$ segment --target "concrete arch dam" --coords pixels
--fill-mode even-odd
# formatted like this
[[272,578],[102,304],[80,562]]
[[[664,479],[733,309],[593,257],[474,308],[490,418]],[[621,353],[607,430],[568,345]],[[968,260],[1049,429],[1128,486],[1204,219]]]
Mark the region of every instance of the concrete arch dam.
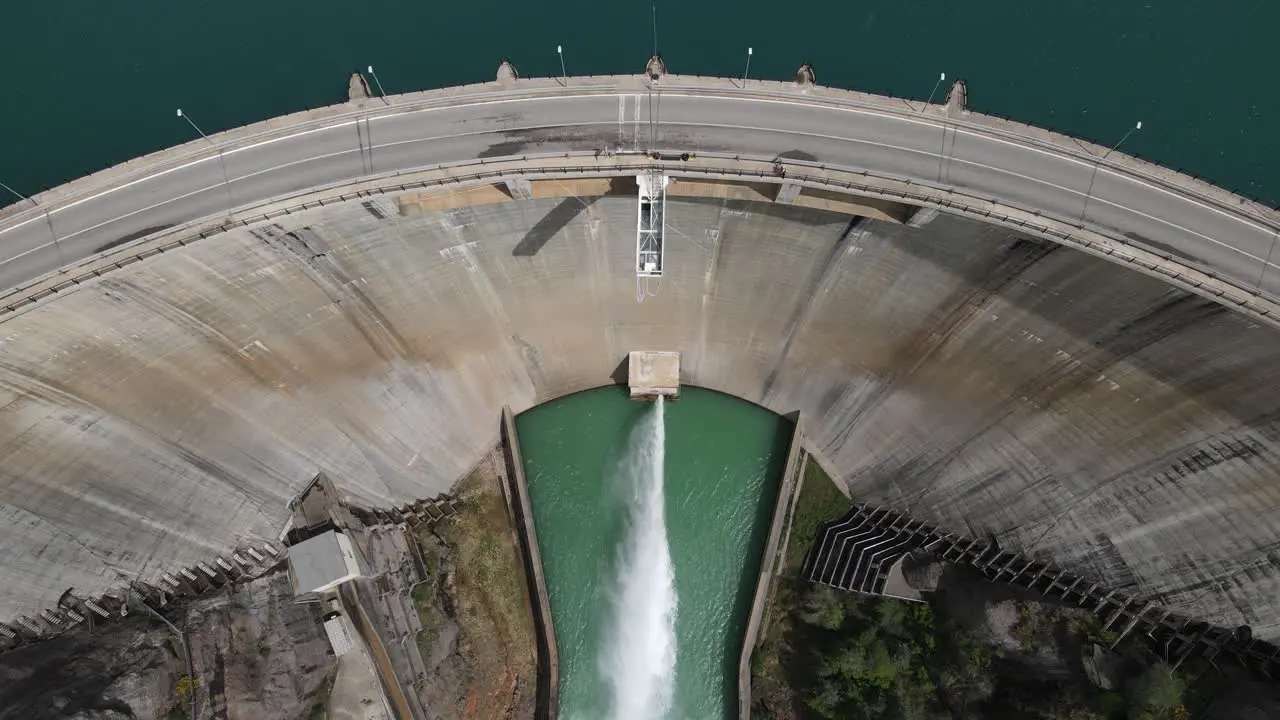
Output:
[[[233,179],[236,219],[228,222],[219,185],[183,175],[197,167],[218,173],[216,156],[180,148],[37,197],[50,216],[18,208],[0,226],[6,253],[23,237],[32,242],[7,266],[14,289],[0,333],[0,621],[52,606],[68,587],[85,596],[279,532],[289,498],[320,470],[367,504],[399,502],[443,492],[495,442],[502,405],[521,410],[563,394],[608,383],[629,349],[678,349],[687,382],[738,395],[780,412],[804,410],[809,435],[858,496],[972,535],[995,534],[1005,546],[1043,555],[1113,586],[1223,625],[1251,624],[1259,638],[1280,637],[1279,387],[1273,381],[1280,345],[1262,292],[1250,304],[1209,300],[1213,288],[1179,280],[1156,263],[1111,262],[1092,248],[981,220],[967,208],[924,214],[866,188],[838,194],[818,181],[840,171],[785,157],[794,189],[750,168],[774,161],[724,157],[706,138],[665,136],[666,147],[695,146],[710,157],[671,166],[666,271],[657,292],[636,302],[634,169],[651,161],[630,156],[548,158],[565,138],[539,140],[538,130],[481,129],[451,162],[485,161],[386,176],[381,145],[343,179],[264,172],[255,196]],[[614,93],[606,134],[646,131],[627,124],[635,93]],[[69,224],[81,212],[82,233],[49,249],[32,232]],[[48,277],[24,261],[58,250],[70,264]],[[1238,214],[1226,220],[1265,234],[1267,220]],[[1228,245],[1266,240],[1248,232],[1220,235]],[[231,147],[266,130],[249,128],[223,138]],[[520,147],[492,144],[492,133],[523,136]],[[492,114],[473,119],[482,126],[519,121]],[[1226,214],[1208,189],[1194,201]],[[349,118],[350,106],[304,119]],[[229,175],[246,171],[227,153]],[[364,120],[344,127],[354,141]]]

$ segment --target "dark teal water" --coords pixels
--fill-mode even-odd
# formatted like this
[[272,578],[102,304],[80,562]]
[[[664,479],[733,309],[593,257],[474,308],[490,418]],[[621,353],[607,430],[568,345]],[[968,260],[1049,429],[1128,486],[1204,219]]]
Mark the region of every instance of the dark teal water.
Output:
[[[129,158],[189,139],[192,131],[173,112],[180,106],[208,133],[288,112],[343,101],[348,73],[372,64],[389,93],[491,79],[498,60],[509,55],[525,76],[559,74],[556,44],[563,44],[570,74],[637,72],[653,48],[649,5],[643,2],[510,2],[387,2],[171,0],[15,2],[6,2],[0,27],[0,54],[7,82],[0,94],[0,180],[28,194]],[[821,83],[916,98],[927,97],[940,72],[969,79],[971,107],[1112,144],[1138,119],[1145,127],[1125,143],[1124,150],[1176,166],[1269,203],[1280,204],[1280,69],[1275,33],[1280,24],[1280,3],[1275,0],[972,0],[877,0],[795,3],[754,0],[700,0],[657,4],[660,48],[673,72],[740,76],[747,46],[754,46],[751,76],[789,79],[802,61],[814,63]]]
[[[667,717],[676,720],[730,720],[736,716],[736,675],[742,636],[792,428],[788,421],[746,401],[699,388],[684,387],[681,400],[666,405],[665,513],[678,605],[674,630],[677,639],[673,707]],[[653,405],[631,401],[625,388],[611,387],[570,395],[522,413],[517,422],[556,632],[561,671],[559,716],[568,720],[601,720],[609,716],[608,649],[618,634],[610,618],[611,598],[618,590],[619,555],[625,536],[625,472],[620,470],[633,431]]]

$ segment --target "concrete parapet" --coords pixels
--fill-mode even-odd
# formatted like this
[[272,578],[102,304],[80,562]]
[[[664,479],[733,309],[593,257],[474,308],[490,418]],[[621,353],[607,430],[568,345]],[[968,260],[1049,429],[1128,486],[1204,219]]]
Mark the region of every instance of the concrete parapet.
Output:
[[531,183],[528,179],[519,177],[509,177],[502,180],[505,186],[512,199],[523,200],[533,199],[534,195]]
[[520,546],[533,612],[538,658],[535,720],[555,720],[558,716],[558,693],[559,671],[558,653],[548,594],[515,423],[514,415],[508,405],[502,411],[502,440],[507,467],[507,479],[512,486],[504,491],[520,541]]
[[909,227],[918,228],[924,228],[936,219],[939,214],[939,209],[930,207],[917,207],[911,214],[906,223]]
[[[1057,242],[1120,263],[1253,316],[1269,325],[1280,325],[1280,309],[1269,297],[1248,292],[1201,270],[1134,245],[1130,240],[1116,238],[1028,211],[1008,207],[992,200],[966,196],[957,190],[941,191],[866,173],[853,173],[798,164],[787,173],[786,179],[821,191],[801,193],[796,202],[812,200],[823,205],[815,208],[838,211],[835,202],[822,193],[851,193],[855,202],[848,212],[884,220],[893,217],[887,210],[878,213],[862,208],[870,200],[892,203],[889,207],[920,206],[997,224]],[[776,172],[777,160],[747,159],[702,152],[696,163],[634,162],[628,156],[596,157],[592,163],[568,164],[557,158],[522,159],[514,162],[530,177],[551,177],[560,172],[575,177],[630,175],[657,167],[676,177],[738,178],[755,182],[781,182]],[[502,170],[502,163],[482,163],[480,171],[470,175],[460,174],[457,167],[424,173],[441,175],[445,178],[425,181],[424,186],[450,185],[510,175],[511,170]],[[345,197],[351,190],[333,189],[323,194],[331,198],[301,204],[302,209]],[[388,183],[387,191],[410,188],[412,177],[401,175]],[[671,185],[670,195],[679,195],[690,183],[678,182]],[[58,287],[75,287],[75,281],[62,280]],[[295,204],[288,210],[275,210],[275,215],[296,210]],[[42,297],[57,291],[48,285]],[[360,188],[371,189],[369,183],[362,183]]]
[[[208,152],[208,143],[198,139],[189,143],[140,157],[41,193],[33,198],[38,207],[53,208],[61,201],[73,201],[98,192],[118,181],[138,178],[140,171],[163,171],[165,164],[185,162]],[[1145,176],[1170,187],[1172,191],[1203,195],[1211,202],[1219,204],[1228,212],[1247,211],[1274,225],[1277,217],[1274,210],[1182,173],[1116,152],[1109,155],[1105,165]],[[519,89],[533,94],[566,91],[558,79],[542,78],[518,79],[513,67],[509,85],[502,82],[503,78],[485,83],[407,93],[394,96],[397,112],[414,106],[447,101],[460,101],[496,91]],[[352,109],[348,103],[299,112],[216,134],[210,139],[231,151],[239,143],[260,140],[286,131],[349,119]],[[1110,148],[1081,142],[1062,134],[993,116],[973,113],[965,117],[966,124],[977,130],[1029,141],[1059,151],[1091,159],[1104,155]],[[878,108],[889,112],[908,112],[897,99],[856,91],[813,85],[811,101]],[[669,78],[684,90],[695,92],[723,92],[737,89],[733,79],[674,75]],[[795,97],[797,82],[752,81],[753,91]],[[601,86],[626,84],[635,76],[604,76],[592,79]]]
[[793,182],[787,182],[785,181],[778,186],[777,193],[774,200],[779,203],[786,204],[792,204],[795,200],[801,190],[801,186]]
[[783,538],[784,528],[788,528],[788,519],[798,485],[801,479],[803,433],[802,414],[796,411],[793,430],[786,463],[780,482],[765,547],[762,553],[755,592],[740,652],[738,671],[738,696],[739,720],[750,720],[751,696],[751,658],[758,645],[763,626],[766,607],[770,597],[775,575],[784,558],[780,551],[784,544]]

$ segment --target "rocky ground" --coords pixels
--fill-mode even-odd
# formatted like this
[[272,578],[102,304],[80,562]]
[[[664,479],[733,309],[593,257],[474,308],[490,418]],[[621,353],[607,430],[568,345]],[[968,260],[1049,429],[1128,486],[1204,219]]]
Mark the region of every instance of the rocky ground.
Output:
[[[182,647],[168,626],[140,612],[106,626],[80,630],[0,656],[0,720],[190,720],[193,694],[198,718],[217,720],[322,720],[359,715],[369,707],[329,707],[338,667],[324,632],[319,603],[295,603],[288,575],[282,568],[256,581],[222,589],[165,610],[165,617],[188,633],[195,678],[189,676]],[[352,529],[370,566],[370,578],[359,580],[361,603],[378,629],[391,666],[418,711],[430,720],[514,720],[534,717],[536,646],[530,606],[515,537],[502,494],[505,466],[501,452],[496,449],[460,484],[455,494],[458,515],[430,527],[381,526]]]
[[195,681],[189,679],[181,646],[167,626],[144,614],[133,615],[121,622],[93,630],[86,628],[0,656],[0,720],[129,720],[149,718],[190,718],[189,694],[195,693],[199,718],[251,718],[263,720],[309,719],[314,706],[324,703],[326,683],[335,662],[314,607],[294,604],[287,573],[279,571],[242,586],[223,590],[166,611],[166,615],[178,628],[186,627],[192,647]]
[[428,572],[428,578],[411,592],[423,627],[416,640],[427,670],[415,685],[431,719],[510,720],[533,718],[536,684],[536,650],[532,616],[515,538],[502,495],[505,470],[501,453],[495,450],[457,487],[454,504],[460,508],[457,518],[416,534]]

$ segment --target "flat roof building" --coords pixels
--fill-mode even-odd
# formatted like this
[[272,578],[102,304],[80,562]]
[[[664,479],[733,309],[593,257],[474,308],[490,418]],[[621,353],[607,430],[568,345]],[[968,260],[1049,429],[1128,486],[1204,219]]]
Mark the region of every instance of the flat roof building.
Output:
[[296,595],[324,592],[335,588],[342,583],[363,574],[357,552],[350,540],[345,534],[330,530],[308,539],[289,548],[289,565],[290,575]]

